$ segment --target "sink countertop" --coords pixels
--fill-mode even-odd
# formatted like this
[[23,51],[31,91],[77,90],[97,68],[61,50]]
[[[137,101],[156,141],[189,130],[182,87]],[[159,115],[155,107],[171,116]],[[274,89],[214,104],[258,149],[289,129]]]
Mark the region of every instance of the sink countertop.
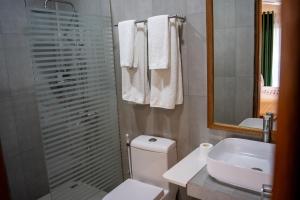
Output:
[[182,187],[186,187],[187,184],[189,180],[190,180],[206,165],[206,161],[202,159],[201,160],[200,152],[200,148],[198,147],[188,155],[176,164],[173,167],[163,174],[163,177],[169,182],[178,185]]
[[260,194],[247,190],[242,189],[226,184],[219,182],[213,178],[208,174],[206,166],[203,168],[188,182],[187,187],[187,192],[188,196],[203,200],[214,200],[218,199],[227,200],[259,200],[260,198]]

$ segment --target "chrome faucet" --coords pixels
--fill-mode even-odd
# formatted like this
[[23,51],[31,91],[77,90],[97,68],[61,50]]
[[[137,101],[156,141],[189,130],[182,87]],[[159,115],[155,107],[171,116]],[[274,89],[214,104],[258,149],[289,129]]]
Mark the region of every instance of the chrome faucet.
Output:
[[264,200],[266,196],[269,200],[271,198],[272,194],[272,185],[269,185],[263,184],[261,189],[261,193],[260,200]]
[[273,119],[274,115],[275,114],[267,112],[269,113],[266,113],[266,115],[264,115],[263,120],[263,142],[268,143],[270,143],[272,139],[271,138],[272,133],[273,129]]

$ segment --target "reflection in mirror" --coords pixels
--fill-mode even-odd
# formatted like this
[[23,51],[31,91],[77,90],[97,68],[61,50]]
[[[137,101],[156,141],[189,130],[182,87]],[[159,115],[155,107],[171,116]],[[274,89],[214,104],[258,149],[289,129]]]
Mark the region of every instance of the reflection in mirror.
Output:
[[254,103],[254,98],[253,94],[254,88],[254,64],[255,42],[255,0],[214,0],[213,2],[214,54],[214,122],[236,125],[240,124],[245,119],[254,117],[253,109]]
[[261,69],[260,92],[259,117],[263,116],[266,112],[270,112],[274,113],[276,119],[277,111],[277,107],[279,92],[280,63],[280,37],[281,33],[280,12],[280,5],[281,5],[279,0],[267,0],[262,2],[262,29],[261,60]]
[[274,123],[273,128],[276,129],[277,107],[279,92],[280,62],[280,35],[281,31],[280,18],[280,8],[281,4],[280,0],[212,0],[212,31],[213,36],[212,41],[212,58],[209,65],[214,69],[208,71],[212,73],[213,88],[208,91],[213,91],[213,97],[209,103],[213,105],[212,109],[209,108],[213,116],[209,126],[221,129],[222,125],[226,128],[231,127],[235,130],[239,127],[263,129],[263,116],[269,113],[274,113]]
[[263,0],[262,3],[261,42],[261,63],[260,67],[259,92],[259,104],[257,109],[259,110],[257,118],[250,118],[246,119],[239,124],[240,126],[256,128],[263,128],[263,116],[267,113],[274,113],[274,119],[273,129],[277,131],[277,111],[279,92],[280,65],[280,49],[281,33],[280,12],[280,8],[281,4],[280,0]]

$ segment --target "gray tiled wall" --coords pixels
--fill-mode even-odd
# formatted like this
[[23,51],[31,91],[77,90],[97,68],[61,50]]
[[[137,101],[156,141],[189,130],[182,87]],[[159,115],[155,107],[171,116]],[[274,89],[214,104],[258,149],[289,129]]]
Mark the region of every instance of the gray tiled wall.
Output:
[[[121,100],[121,79],[119,61],[118,35],[116,27],[114,31],[115,63],[117,82],[118,96],[119,116],[124,168],[124,173],[128,175],[128,171],[127,154],[125,142],[125,134],[129,133],[133,137],[142,134],[161,136],[177,140],[178,155],[180,160],[202,142],[207,142],[216,143],[223,138],[233,136],[233,134],[221,131],[211,130],[207,128],[207,60],[206,55],[206,7],[205,0],[111,0],[112,8],[113,23],[116,24],[120,21],[128,19],[144,19],[154,15],[163,14],[182,14],[187,16],[187,21],[184,25],[182,52],[184,92],[184,104],[181,106],[177,106],[175,110],[164,110],[141,105],[131,105]],[[181,199],[187,199],[186,193],[181,187],[180,196]]]
[[253,116],[253,100],[254,78],[254,32],[255,28],[254,24],[255,2],[254,0],[214,0],[214,42],[215,90],[214,98],[215,96],[215,121],[225,123],[238,125],[243,120]]
[[48,185],[42,147],[40,134],[38,113],[33,91],[33,76],[28,41],[25,34],[26,18],[25,5],[23,0],[1,0],[0,3],[0,111],[0,137],[5,161],[12,200],[35,200],[48,192]]

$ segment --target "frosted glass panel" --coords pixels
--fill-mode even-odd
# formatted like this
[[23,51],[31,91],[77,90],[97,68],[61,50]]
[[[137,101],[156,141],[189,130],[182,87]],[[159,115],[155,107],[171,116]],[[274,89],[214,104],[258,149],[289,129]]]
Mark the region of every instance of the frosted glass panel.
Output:
[[111,22],[111,17],[95,16],[83,16],[78,13],[45,9],[29,9],[28,14],[30,25],[28,30],[29,34],[35,81],[35,91],[39,106],[40,122],[49,182],[52,199],[59,200],[79,200],[90,199],[95,196],[103,195],[103,191],[108,192],[122,181],[122,176],[119,139],[117,122],[116,99],[113,62],[113,52]]

